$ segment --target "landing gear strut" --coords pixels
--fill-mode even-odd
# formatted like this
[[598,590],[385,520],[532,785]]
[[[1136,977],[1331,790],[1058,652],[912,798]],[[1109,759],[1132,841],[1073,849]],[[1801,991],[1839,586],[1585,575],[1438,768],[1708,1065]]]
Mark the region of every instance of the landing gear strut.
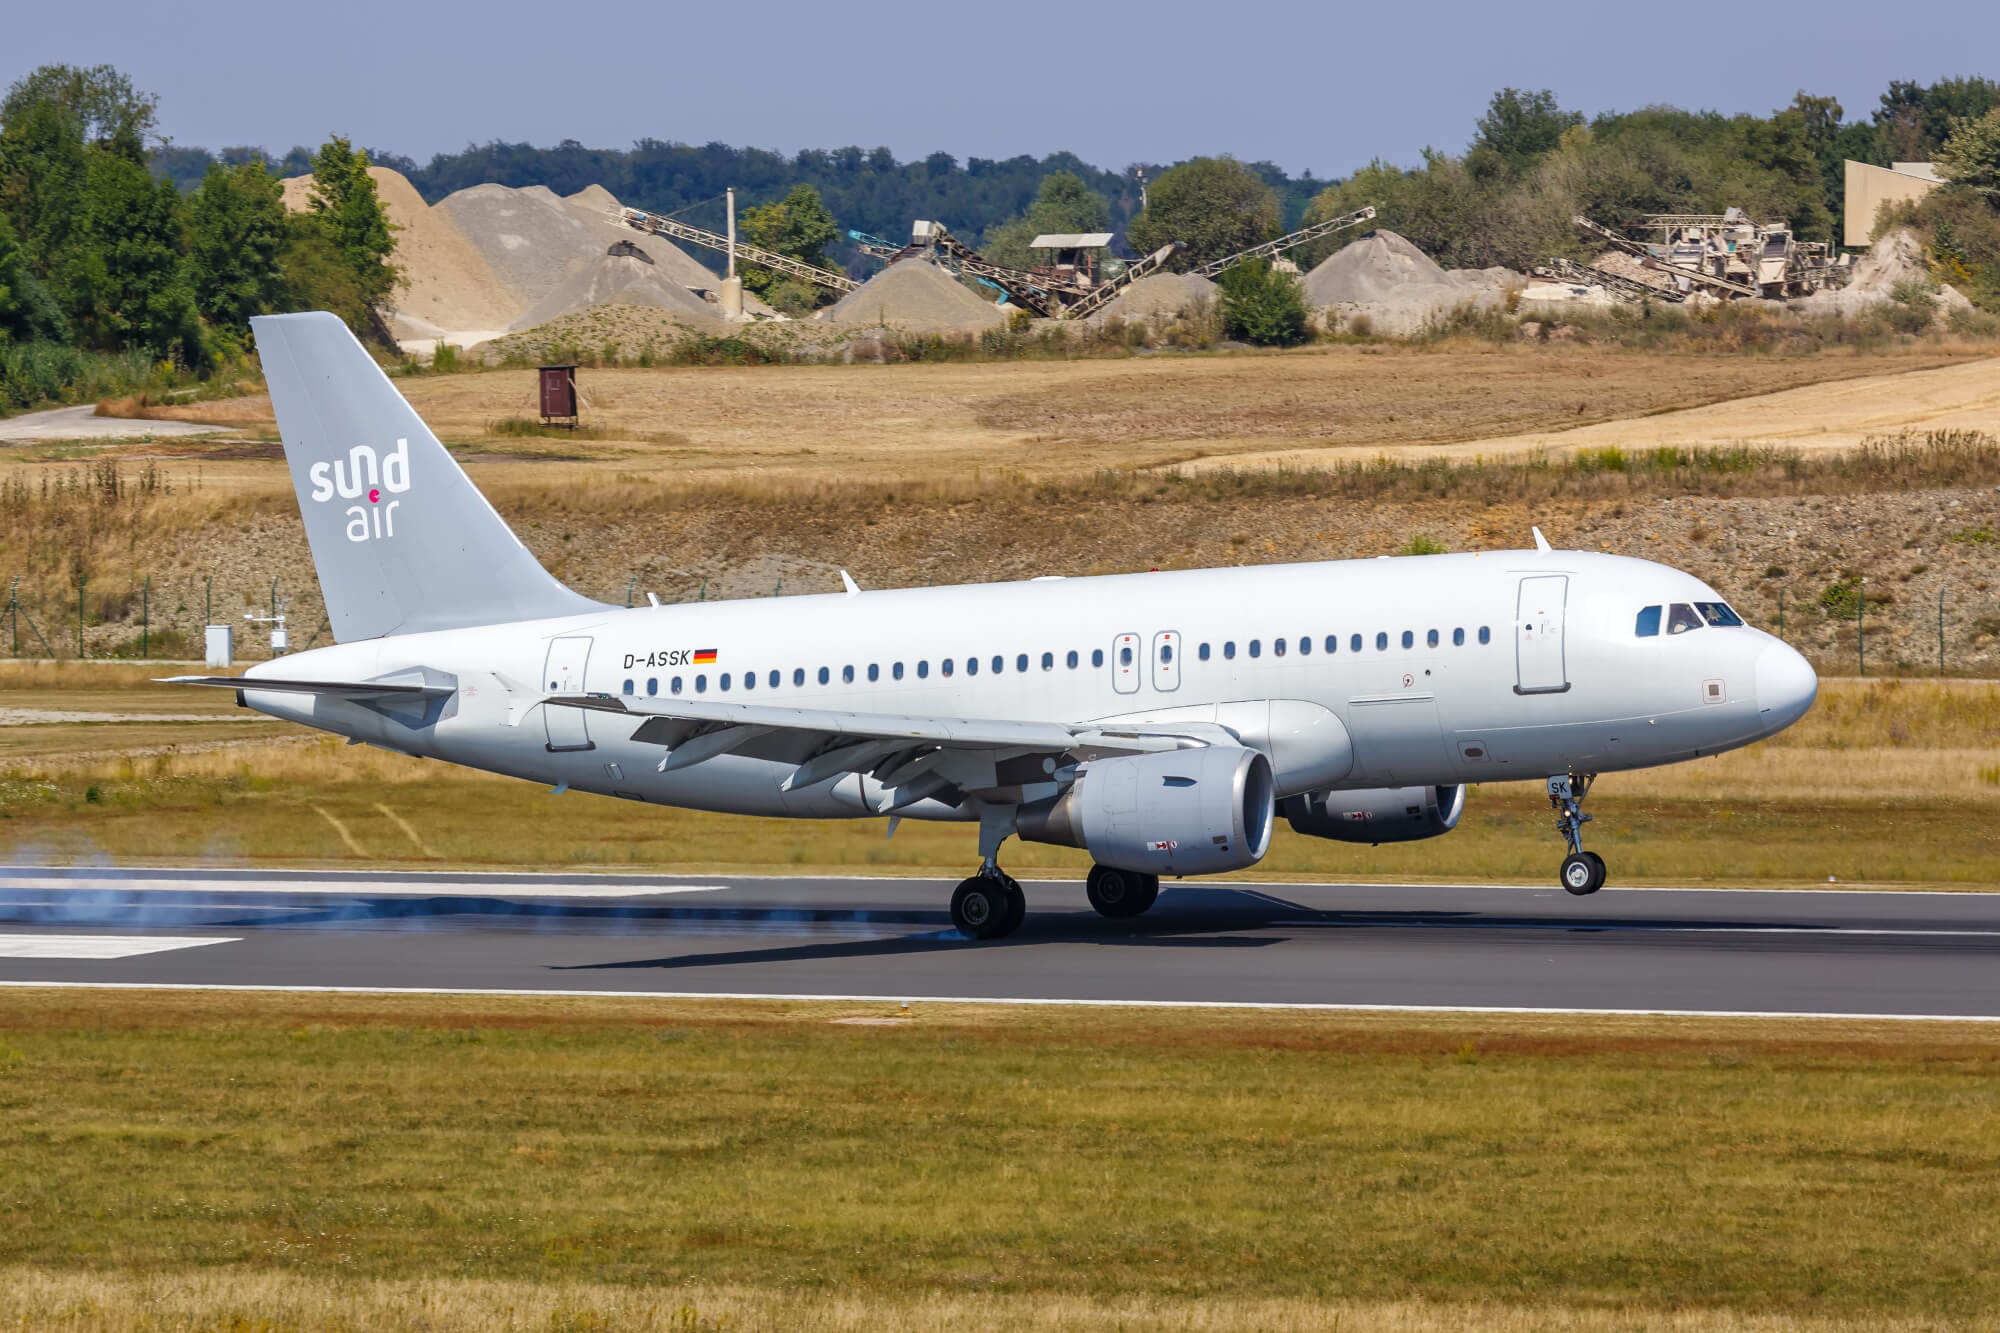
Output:
[[1592,821],[1592,816],[1582,812],[1582,804],[1595,780],[1596,774],[1568,774],[1547,779],[1547,788],[1551,806],[1556,812],[1556,828],[1566,841],[1569,851],[1560,868],[1559,880],[1563,888],[1572,895],[1583,896],[1596,892],[1606,881],[1606,866],[1599,854],[1583,850],[1581,839],[1582,824]]
[[1086,895],[1092,907],[1103,916],[1114,918],[1134,917],[1143,914],[1155,903],[1159,890],[1158,876],[1119,869],[1099,864],[1092,867],[1086,882]]

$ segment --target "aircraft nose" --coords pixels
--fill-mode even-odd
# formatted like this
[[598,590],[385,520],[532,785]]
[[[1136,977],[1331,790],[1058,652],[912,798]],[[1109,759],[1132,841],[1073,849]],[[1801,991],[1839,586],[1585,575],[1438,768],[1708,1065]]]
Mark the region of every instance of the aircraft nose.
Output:
[[1755,664],[1755,692],[1761,719],[1770,734],[1791,725],[1804,715],[1817,696],[1817,676],[1805,658],[1789,646],[1781,643],[1772,643],[1763,648]]

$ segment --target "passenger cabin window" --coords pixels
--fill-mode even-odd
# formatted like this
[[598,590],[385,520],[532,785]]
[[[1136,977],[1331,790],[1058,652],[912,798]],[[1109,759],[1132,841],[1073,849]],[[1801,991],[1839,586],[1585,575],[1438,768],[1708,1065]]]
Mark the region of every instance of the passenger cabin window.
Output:
[[781,675],[778,669],[772,669],[769,673],[767,682],[769,687],[774,689],[779,687],[781,680]]
[[635,681],[628,679],[623,682],[623,694],[632,696],[635,692]]
[[927,660],[919,660],[916,666],[916,672],[918,679],[927,679],[929,672],[929,665]]
[[968,657],[966,660],[966,674],[969,676],[977,676],[979,668],[979,660],[975,657]]
[[1026,673],[1029,669],[1029,656],[1025,653],[1017,654],[1016,663],[1016,671],[1022,673]]
[[1324,651],[1328,654],[1333,654],[1337,652],[1338,646],[1338,636],[1330,634],[1325,636],[1324,645]]
[[1102,649],[1093,649],[1091,657],[1091,663],[1093,668],[1101,668],[1104,664],[1104,653]]
[[941,660],[940,667],[941,674],[946,677],[950,677],[954,674],[955,664],[953,659],[947,658]]
[[823,666],[817,670],[817,683],[823,686],[830,684],[830,668]]
[[1465,642],[1465,632],[1463,628],[1454,628],[1452,641],[1454,646],[1463,646]]
[[695,689],[696,693],[705,693],[707,685],[707,678],[705,674],[695,676]]
[[1286,655],[1287,649],[1287,641],[1282,638],[1274,640],[1273,647],[1274,655],[1281,657]]
[[722,673],[719,678],[719,690],[727,692],[731,687],[731,673]]
[[1487,645],[1490,641],[1490,628],[1486,626],[1480,626],[1478,633],[1478,642],[1482,645]]
[[1205,662],[1210,660],[1211,656],[1211,645],[1205,641],[1198,645],[1198,660]]
[[1363,637],[1360,633],[1355,633],[1350,636],[1350,651],[1358,653],[1362,651],[1363,647]]
[[1298,650],[1301,655],[1309,655],[1312,650],[1312,639],[1308,636],[1302,636],[1298,641]]
[[757,683],[757,674],[753,671],[743,673],[743,685],[746,690],[755,690]]
[[683,691],[683,678],[675,675],[670,682],[670,690],[673,695],[680,695]]
[[1406,650],[1411,649],[1414,645],[1414,635],[1412,631],[1406,630],[1402,632],[1400,641],[1402,648]]
[[1234,641],[1225,641],[1223,648],[1223,656],[1225,660],[1234,660],[1236,653],[1236,647]]
[[1440,635],[1439,631],[1435,629],[1430,629],[1427,634],[1427,646],[1431,648],[1437,648],[1440,644]]
[[1378,632],[1376,639],[1376,647],[1378,651],[1387,651],[1389,644],[1389,640],[1387,632]]
[[899,661],[892,663],[891,672],[892,679],[900,681],[903,678],[904,672],[903,664]]
[[848,684],[852,684],[855,679],[855,668],[850,664],[842,667],[842,675],[843,683]]
[[1744,623],[1738,615],[1723,602],[1700,602],[1693,605],[1707,625],[1714,627],[1741,627]]
[[1667,613],[1667,634],[1676,635],[1701,628],[1703,624],[1691,605],[1677,603],[1670,606]]
[[[1052,670],[1054,666],[1054,654],[1050,652],[1044,652],[1041,657],[1041,669],[1045,671]],[[1129,665],[1130,650],[1126,649],[1124,655]]]
[[1079,664],[1079,655],[1076,650],[1069,650],[1066,656],[1066,664],[1069,669],[1076,669]]
[[1261,641],[1257,639],[1249,640],[1248,649],[1248,655],[1253,659],[1261,657]]
[[1635,637],[1656,637],[1660,632],[1662,608],[1660,605],[1653,605],[1641,609],[1637,614],[1635,628]]
[[1119,655],[1119,662],[1121,666],[1130,666],[1133,662],[1133,652],[1130,646],[1125,646],[1120,648]]
[[1171,664],[1174,655],[1173,646],[1169,643],[1162,643],[1159,650],[1159,659],[1162,664]]
[[997,675],[1003,673],[1004,669],[1004,657],[998,655],[994,655],[991,660],[990,664],[992,673]]
[[880,675],[880,669],[879,664],[874,663],[870,663],[867,668],[867,678],[871,684],[879,681]]
[[793,685],[796,687],[801,687],[805,684],[806,676],[804,668],[795,668],[793,674]]

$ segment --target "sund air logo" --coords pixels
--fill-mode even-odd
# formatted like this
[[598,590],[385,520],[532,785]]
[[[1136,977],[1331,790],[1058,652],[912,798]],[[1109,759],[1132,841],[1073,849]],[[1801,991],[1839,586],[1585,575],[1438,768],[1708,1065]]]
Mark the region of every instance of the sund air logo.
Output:
[[366,501],[347,506],[345,535],[351,543],[394,537],[394,513],[401,502],[387,497],[410,491],[408,440],[400,437],[386,456],[379,456],[372,446],[358,445],[349,450],[347,458],[317,462],[309,468],[313,502],[325,503],[337,496],[350,501]]

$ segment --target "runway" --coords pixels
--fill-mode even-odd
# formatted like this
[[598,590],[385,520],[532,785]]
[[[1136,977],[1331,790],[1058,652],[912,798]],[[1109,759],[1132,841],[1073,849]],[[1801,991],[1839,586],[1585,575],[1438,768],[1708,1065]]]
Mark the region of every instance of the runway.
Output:
[[1078,882],[1028,882],[1029,917],[1012,939],[975,944],[956,935],[945,910],[951,883],[936,880],[0,868],[0,983],[539,992],[1553,1011],[1866,1016],[2000,1020],[2000,894],[1615,889],[1579,900],[1555,888],[1511,887],[1170,883],[1147,917],[1111,922],[1090,911]]

